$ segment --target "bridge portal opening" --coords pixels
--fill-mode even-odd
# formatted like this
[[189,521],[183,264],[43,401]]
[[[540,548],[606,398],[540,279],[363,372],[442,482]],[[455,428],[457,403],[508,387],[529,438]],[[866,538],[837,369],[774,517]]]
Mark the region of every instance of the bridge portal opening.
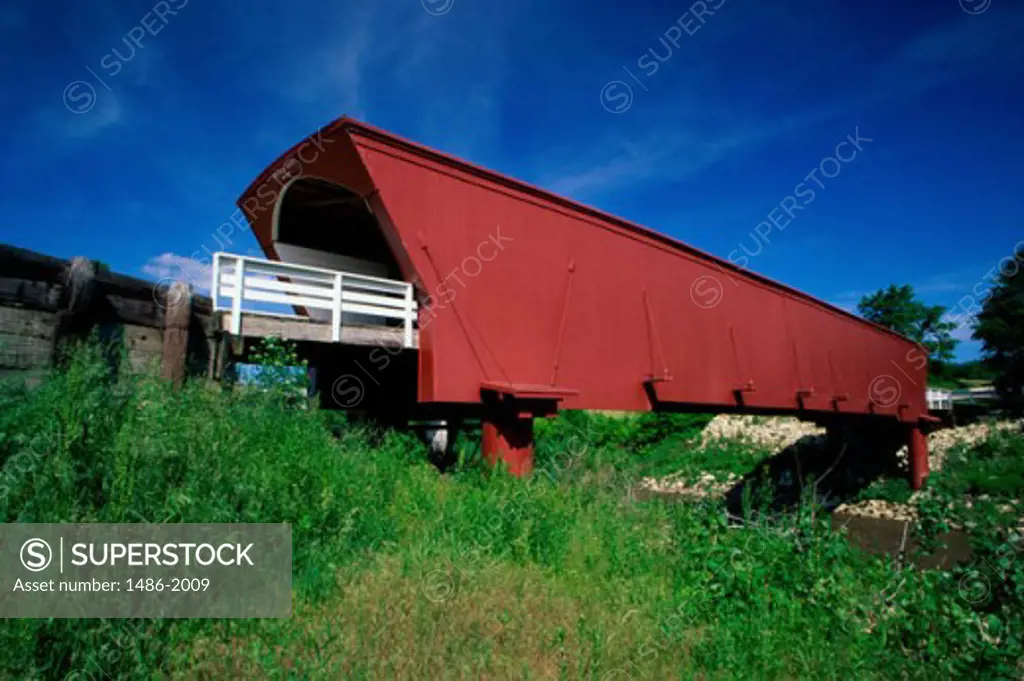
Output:
[[[401,269],[375,215],[364,198],[344,186],[319,178],[298,178],[285,188],[273,222],[273,246],[281,262],[398,281],[403,281]],[[321,396],[321,406],[357,413],[393,425],[404,424],[415,415],[417,382],[417,350],[395,346],[402,337],[403,321],[364,312],[344,312],[341,327],[392,328],[395,332],[386,336],[391,342],[333,343],[302,344],[301,351],[315,369],[314,388]],[[323,321],[330,317],[329,311],[305,310],[311,318]],[[357,293],[364,296],[378,293],[371,283]]]
[[370,207],[362,197],[343,186],[318,178],[298,178],[285,189],[273,227],[274,248],[282,261],[334,270],[368,275],[398,280],[402,278],[398,264]]

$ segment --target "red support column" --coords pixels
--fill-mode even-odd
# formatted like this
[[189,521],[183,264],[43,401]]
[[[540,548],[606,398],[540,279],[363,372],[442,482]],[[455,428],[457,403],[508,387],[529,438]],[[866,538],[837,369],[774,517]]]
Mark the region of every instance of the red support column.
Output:
[[484,458],[492,465],[497,465],[499,461],[504,463],[511,474],[517,477],[526,477],[532,472],[534,465],[533,417],[531,413],[525,416],[506,405],[492,404],[487,406],[482,423],[482,436],[481,447]]
[[908,439],[908,456],[910,468],[912,488],[916,490],[921,489],[929,473],[928,448],[927,439],[919,424],[909,428]]

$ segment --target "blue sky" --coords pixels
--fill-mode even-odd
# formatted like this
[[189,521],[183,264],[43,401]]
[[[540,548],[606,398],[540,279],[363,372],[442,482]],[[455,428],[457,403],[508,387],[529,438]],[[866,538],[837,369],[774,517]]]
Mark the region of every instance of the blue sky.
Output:
[[[750,0],[687,2],[404,0],[247,3],[212,0],[33,2],[17,0],[0,8],[4,213],[0,241],[64,257],[83,255],[103,260],[120,272],[160,278],[201,248],[215,249],[214,230],[232,214],[236,197],[269,162],[305,135],[344,113],[654,228],[790,285],[849,309],[861,295],[891,283],[912,283],[927,302],[951,308],[1024,240],[1024,5],[1016,0],[837,1],[755,3]],[[816,195],[785,216],[786,197],[798,196],[800,183]],[[244,254],[257,247],[250,235],[239,235],[230,249]],[[849,135],[872,140],[836,149]],[[978,344],[968,342],[958,356],[974,357]]]

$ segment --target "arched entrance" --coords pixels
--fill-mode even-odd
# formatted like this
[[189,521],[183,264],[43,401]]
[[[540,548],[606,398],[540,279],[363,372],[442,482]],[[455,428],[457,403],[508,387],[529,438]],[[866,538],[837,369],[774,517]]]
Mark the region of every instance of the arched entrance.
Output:
[[393,279],[402,279],[398,264],[377,221],[368,204],[361,196],[342,186],[320,178],[303,177],[292,181],[285,189],[274,216],[272,237],[275,249],[282,261]]
[[[367,200],[346,187],[319,177],[300,177],[286,185],[273,215],[272,226],[273,248],[282,262],[393,280],[404,280],[398,262]],[[404,423],[416,408],[417,351],[382,342],[378,345],[335,343],[302,343],[300,350],[315,371],[315,385],[324,407],[366,414],[377,420],[393,424]],[[342,326],[394,327],[399,339],[402,321],[346,311],[342,319]],[[312,319],[329,317],[329,311],[306,310]]]

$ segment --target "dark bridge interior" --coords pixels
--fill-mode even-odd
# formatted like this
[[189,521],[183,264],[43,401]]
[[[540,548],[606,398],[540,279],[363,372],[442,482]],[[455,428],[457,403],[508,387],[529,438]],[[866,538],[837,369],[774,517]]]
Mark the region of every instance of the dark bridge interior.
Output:
[[282,199],[275,241],[305,248],[337,254],[382,265],[387,269],[378,275],[401,280],[400,271],[376,219],[363,199],[358,195],[339,185],[315,178],[301,178],[290,185]]

